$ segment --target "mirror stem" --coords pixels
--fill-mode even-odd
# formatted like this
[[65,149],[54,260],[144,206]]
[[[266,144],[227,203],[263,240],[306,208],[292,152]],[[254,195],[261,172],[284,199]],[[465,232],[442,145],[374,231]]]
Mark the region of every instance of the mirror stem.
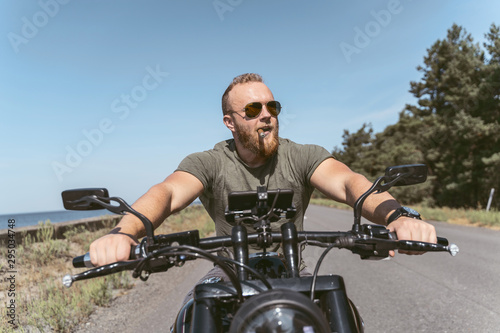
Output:
[[367,197],[374,192],[377,191],[380,193],[384,192],[388,190],[402,178],[403,178],[408,174],[403,174],[396,177],[395,179],[391,179],[389,183],[382,184],[382,182],[387,180],[387,176],[382,176],[376,179],[372,186],[371,186],[369,190],[362,194],[357,200],[354,205],[354,223],[352,229],[353,232],[358,233],[361,231],[360,224],[361,226],[362,208],[363,204]]
[[384,176],[377,178],[377,179],[370,188],[370,189],[361,195],[357,200],[354,205],[354,223],[352,229],[353,232],[358,233],[360,232],[361,219],[362,215],[362,207],[364,202],[369,195],[374,192],[378,190],[379,190],[379,185],[385,178],[385,176]]

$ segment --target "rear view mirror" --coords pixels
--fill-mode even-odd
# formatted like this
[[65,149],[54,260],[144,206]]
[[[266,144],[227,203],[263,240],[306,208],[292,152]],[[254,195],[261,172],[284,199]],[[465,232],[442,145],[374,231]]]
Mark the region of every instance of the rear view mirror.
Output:
[[396,183],[391,186],[401,186],[417,184],[425,182],[427,178],[427,166],[424,164],[414,164],[412,165],[404,165],[398,166],[388,167],[385,172],[385,182],[389,183],[399,178]]
[[65,210],[99,210],[104,208],[99,205],[95,203],[89,202],[82,200],[84,197],[91,196],[103,198],[109,198],[108,190],[104,188],[88,188],[84,189],[77,189],[67,190],[62,192],[62,197]]

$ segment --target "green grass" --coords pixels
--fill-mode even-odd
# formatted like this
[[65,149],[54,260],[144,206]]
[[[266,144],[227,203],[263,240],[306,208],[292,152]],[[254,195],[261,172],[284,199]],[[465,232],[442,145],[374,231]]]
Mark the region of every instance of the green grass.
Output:
[[[6,322],[8,318],[4,315],[0,319],[0,333],[7,332],[42,331],[71,332],[78,324],[82,322],[99,306],[109,306],[113,298],[126,292],[135,285],[136,281],[131,276],[131,272],[122,272],[104,277],[75,282],[70,288],[63,287],[61,280],[65,274],[82,272],[82,269],[73,268],[71,262],[73,257],[87,252],[91,242],[109,231],[113,226],[94,232],[90,232],[81,227],[71,229],[65,233],[65,239],[52,239],[53,227],[48,221],[41,225],[35,237],[26,237],[23,242],[16,247],[16,266],[18,272],[16,276],[16,311],[18,328],[14,331],[12,326]],[[170,217],[155,233],[169,233],[184,230],[199,229],[202,237],[214,231],[214,224],[201,206],[191,206],[180,213]],[[0,250],[0,269],[6,270],[6,246]],[[5,295],[0,294],[0,306],[4,307],[8,300]]]
[[500,229],[500,212],[493,210],[486,212],[485,210],[465,209],[438,208],[420,207],[415,207],[422,215],[424,219],[438,221],[443,221],[455,224],[469,225],[474,226],[488,227],[494,229]]

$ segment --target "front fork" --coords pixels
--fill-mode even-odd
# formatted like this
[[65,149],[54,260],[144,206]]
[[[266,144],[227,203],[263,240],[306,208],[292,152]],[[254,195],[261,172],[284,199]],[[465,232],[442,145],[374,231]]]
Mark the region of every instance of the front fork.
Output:
[[329,291],[320,296],[320,305],[329,323],[332,332],[347,333],[356,332],[360,333],[364,332],[364,323],[357,309],[350,299],[346,295],[345,289],[340,289],[338,290]]

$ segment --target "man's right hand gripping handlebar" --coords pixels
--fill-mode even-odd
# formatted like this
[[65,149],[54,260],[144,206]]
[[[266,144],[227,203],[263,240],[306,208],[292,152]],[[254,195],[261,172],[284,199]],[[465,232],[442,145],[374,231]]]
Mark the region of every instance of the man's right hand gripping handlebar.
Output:
[[121,227],[117,227],[108,234],[94,241],[90,246],[89,252],[90,260],[94,266],[101,266],[115,262],[129,260],[132,247],[135,247],[138,243],[137,239],[131,235],[120,231]]

